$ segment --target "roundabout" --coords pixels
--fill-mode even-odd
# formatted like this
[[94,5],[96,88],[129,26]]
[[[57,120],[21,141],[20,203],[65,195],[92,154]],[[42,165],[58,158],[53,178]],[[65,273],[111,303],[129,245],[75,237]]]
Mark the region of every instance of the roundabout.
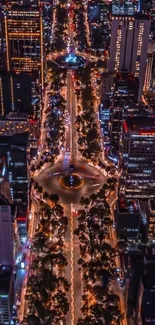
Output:
[[84,179],[80,176],[79,175],[74,173],[75,174],[66,174],[62,176],[60,176],[59,181],[60,185],[64,188],[68,189],[69,190],[78,189],[82,186],[84,185]]
[[[95,167],[91,166],[84,162],[78,162],[74,163],[74,171],[72,172],[70,168],[64,168],[63,161],[59,161],[53,166],[49,167],[42,171],[39,175],[34,178],[49,194],[53,193],[54,188],[54,193],[58,194],[62,203],[65,204],[71,204],[71,203],[75,204],[80,202],[81,196],[89,196],[96,191],[99,190],[106,181],[106,178],[101,171],[96,169]],[[74,187],[69,181],[69,176],[73,175],[74,173]],[[78,177],[75,176],[76,174]],[[67,174],[67,179],[66,177]]]

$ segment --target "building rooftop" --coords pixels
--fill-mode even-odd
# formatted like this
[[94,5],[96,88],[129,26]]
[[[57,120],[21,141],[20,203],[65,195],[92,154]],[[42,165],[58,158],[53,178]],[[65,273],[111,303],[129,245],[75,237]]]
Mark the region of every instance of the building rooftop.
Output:
[[147,289],[151,288],[155,290],[155,275],[154,277],[155,271],[155,265],[154,263],[150,263],[150,264],[145,265],[143,278],[142,279],[144,288]]
[[0,193],[0,205],[10,205],[10,203],[6,197]]
[[117,202],[117,206],[120,214],[121,213],[135,214],[136,212],[136,214],[141,212],[140,207],[139,200],[130,200],[124,199],[120,199]]
[[132,85],[134,80],[136,82],[139,83],[139,81],[138,77],[136,77],[131,73],[129,73],[125,71],[120,71],[122,72],[117,73],[115,79],[116,82],[123,83],[132,82]]
[[27,120],[28,118],[28,113],[20,112],[10,112],[10,113],[6,115],[5,119],[14,120]]
[[155,119],[155,111],[154,107],[147,105],[143,102],[137,103],[131,100],[124,100],[123,103],[124,108],[125,112],[126,114],[127,112],[128,117],[135,117],[139,116],[146,117],[154,117]]
[[110,104],[110,100],[108,99],[103,99],[101,103],[100,107],[102,110],[107,109],[109,109],[111,105]]
[[155,296],[155,290],[153,290],[147,289],[149,290],[145,290],[143,294],[142,304],[141,308],[141,312],[142,324],[153,325],[155,325],[155,310],[154,306]]
[[150,198],[149,200],[149,204],[151,212],[155,212],[155,198]]
[[155,136],[155,117],[151,116],[136,116],[138,117],[133,117],[127,118],[123,125],[125,132],[133,132],[140,135],[146,134],[150,135],[150,134]]
[[132,97],[136,102],[137,100],[138,93],[139,87],[139,79],[133,75],[133,74],[122,71],[122,72],[116,74],[116,78],[114,79],[115,91],[115,95],[116,95],[118,91],[119,97],[120,95],[125,96],[130,94],[130,98],[132,95]]
[[112,14],[112,18],[114,17],[115,20],[115,17],[119,17],[124,20],[128,19],[131,20],[131,19],[134,20],[150,20],[150,15],[144,14],[140,12],[136,12],[138,13],[134,13],[134,15],[130,16],[129,15],[124,13],[123,15],[119,14],[115,13],[117,14]]
[[24,132],[22,133],[18,133],[11,135],[4,136],[0,136],[0,146],[16,145],[19,146],[17,145],[21,146],[19,145],[23,146],[22,145],[26,146],[28,141],[29,134],[28,132]]
[[0,265],[0,295],[5,295],[9,294],[10,283],[12,275],[12,267],[10,266]]
[[37,11],[38,13],[38,9],[37,6],[32,7],[31,3],[30,1],[26,1],[28,2],[20,5],[18,4],[13,4],[12,6],[12,10],[17,10],[17,8],[19,12],[22,11],[28,11],[32,12],[33,11]]

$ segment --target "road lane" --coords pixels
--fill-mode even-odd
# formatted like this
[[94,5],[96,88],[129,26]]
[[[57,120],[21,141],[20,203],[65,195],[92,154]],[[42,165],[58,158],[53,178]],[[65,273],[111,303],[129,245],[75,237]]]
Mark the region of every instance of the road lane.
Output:
[[[75,325],[78,319],[81,315],[81,310],[82,282],[81,273],[79,269],[78,260],[80,257],[80,251],[79,242],[78,238],[74,235],[74,231],[77,226],[77,217],[74,213],[74,209],[78,210],[79,205],[75,204],[73,205],[68,203],[66,199],[67,195],[67,191],[62,190],[64,195],[62,197],[60,193],[60,199],[61,205],[63,201],[64,212],[68,219],[68,227],[65,236],[65,254],[68,260],[68,264],[65,270],[65,275],[71,286],[70,291],[67,295],[70,307],[70,310],[67,315],[66,320],[67,325]],[[66,93],[67,104],[67,108],[71,119],[70,124],[66,129],[65,138],[65,152],[63,158],[64,166],[61,161],[60,161],[52,167],[48,168],[39,175],[37,181],[49,192],[56,192],[59,185],[57,177],[54,184],[50,185],[50,177],[53,178],[54,170],[57,170],[59,165],[60,172],[63,172],[68,169],[70,162],[78,164],[78,148],[77,143],[78,137],[77,137],[75,121],[76,121],[76,96],[74,92],[74,79],[73,81],[74,74],[74,70],[68,70],[67,75],[67,85],[65,89]],[[48,106],[48,98],[49,86],[45,93],[43,113],[42,116],[42,126],[46,119],[46,110]],[[68,31],[68,35],[70,39],[70,43],[74,46],[73,34],[72,27],[72,19],[70,16],[69,20]],[[80,196],[85,195],[89,195],[93,189],[91,187],[90,192],[86,187],[82,187],[79,195],[77,201],[79,201]],[[41,146],[45,146],[46,130],[43,126],[42,128],[41,137]],[[95,181],[101,186],[106,180],[106,177],[103,176]],[[87,170],[95,168],[90,166],[85,162],[81,164],[85,166]],[[76,196],[75,192],[73,191],[73,196]],[[123,321],[122,325],[127,325]],[[123,308],[121,302],[121,311]],[[71,197],[70,201],[73,202]],[[116,290],[119,290],[118,286]],[[49,177],[50,172],[51,176]],[[48,182],[48,186],[46,185]]]

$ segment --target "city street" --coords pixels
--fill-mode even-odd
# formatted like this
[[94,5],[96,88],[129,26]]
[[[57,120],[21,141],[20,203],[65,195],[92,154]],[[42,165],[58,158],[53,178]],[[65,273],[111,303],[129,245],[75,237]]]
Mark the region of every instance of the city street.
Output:
[[[67,167],[62,159],[58,163],[51,167],[49,167],[42,171],[35,179],[48,193],[53,193],[53,191],[60,196],[60,199],[62,203],[67,203],[65,204],[74,203],[78,203],[82,195],[83,196],[87,196],[91,195],[94,191],[98,190],[106,181],[106,178],[103,173],[99,170],[92,166],[90,166],[85,162],[84,161],[80,162],[76,162],[74,165],[74,172],[80,174],[80,175],[84,180],[84,185],[78,189],[72,190],[70,190],[62,188],[59,182],[60,175],[61,175],[69,171],[68,167]],[[65,157],[64,155],[64,159],[65,161]]]
[[[65,129],[65,139],[64,148],[54,165],[45,167],[35,174],[34,180],[49,194],[53,193],[58,194],[60,202],[64,209],[64,214],[68,219],[68,226],[65,234],[64,243],[65,256],[66,256],[68,264],[65,269],[65,275],[70,285],[70,289],[67,295],[70,308],[66,318],[66,325],[75,325],[81,316],[81,303],[83,292],[82,282],[83,283],[81,271],[78,264],[80,256],[79,238],[74,235],[74,231],[77,227],[77,212],[80,208],[80,199],[83,195],[87,197],[101,188],[103,184],[107,182],[107,177],[103,171],[87,163],[86,160],[82,159],[78,151],[78,135],[76,131],[77,100],[75,92],[74,79],[74,70],[68,68],[67,75],[67,84],[63,89],[64,93],[64,97],[67,101],[67,111],[69,118],[69,123]],[[49,93],[51,85],[49,84],[45,90],[44,103],[42,113],[40,142],[40,146],[38,154],[38,160],[46,144],[46,133],[47,131],[44,125],[47,117],[47,110],[49,102]],[[84,180],[84,184],[78,189],[68,189],[61,186],[59,180],[62,175],[73,172],[76,173]],[[30,214],[29,233],[29,240],[33,240],[34,235],[37,224],[37,213],[39,202],[39,198],[34,190],[31,191],[32,201]],[[69,12],[68,33],[68,46],[74,47],[74,38],[72,26],[73,22],[71,11]],[[114,291],[120,296],[120,308],[122,313],[125,313],[125,310],[123,294],[118,283],[114,283]],[[24,296],[26,291],[27,277],[26,275],[22,292],[22,302],[20,310],[20,319],[22,319],[25,311],[25,301]],[[90,42],[89,28],[86,15],[85,19],[87,28],[87,32],[88,44]],[[108,202],[111,206],[116,197],[114,192],[108,200]],[[116,240],[112,230],[110,241],[111,246],[113,246]],[[118,258],[115,265],[120,267],[120,262]],[[100,125],[97,114],[98,127],[100,133]],[[54,23],[56,25],[55,11],[54,9]],[[122,325],[126,325],[126,320],[122,321]],[[28,254],[29,261],[31,261],[31,254]],[[28,271],[29,263],[28,262],[27,271],[28,275]],[[53,54],[51,54],[51,57],[53,61]],[[113,215],[113,210],[111,207],[111,212]],[[54,32],[54,24],[52,27]],[[45,200],[44,200],[47,204],[49,203]],[[48,60],[50,57],[48,54]]]
[[[76,115],[76,97],[74,93],[74,84],[73,79],[74,75],[74,71],[68,69],[67,76],[67,107],[70,118],[70,124],[66,130],[65,149],[63,159],[53,166],[46,169],[39,174],[35,179],[48,193],[52,193],[54,188],[54,192],[59,195],[61,203],[63,203],[65,215],[69,218],[69,222],[65,240],[66,254],[68,262],[66,269],[66,277],[71,286],[68,298],[70,306],[70,310],[67,316],[67,324],[72,325],[76,324],[78,319],[80,316],[82,289],[82,278],[78,263],[80,256],[79,243],[78,238],[73,234],[77,226],[77,217],[74,211],[81,207],[77,204],[80,200],[81,196],[88,196],[101,187],[106,180],[106,179],[103,173],[90,166],[84,161],[78,161],[78,150],[77,145],[78,137],[77,137],[75,121]],[[81,175],[83,177],[85,184],[78,190],[68,190],[61,187],[59,183],[59,179],[60,175],[68,171],[70,163],[74,165],[74,171]],[[70,42],[73,44],[72,20],[70,16],[69,21],[69,30]]]
[[[66,270],[66,277],[70,284],[70,291],[68,295],[68,298],[70,306],[70,310],[67,316],[67,325],[73,325],[77,323],[77,321],[81,314],[82,280],[82,276],[79,268],[78,261],[80,257],[79,240],[74,234],[74,231],[77,227],[77,217],[76,212],[80,207],[79,203],[81,196],[88,196],[101,187],[106,182],[106,178],[102,172],[94,167],[89,165],[83,160],[79,161],[78,156],[78,150],[77,146],[78,140],[76,129],[75,121],[77,113],[76,110],[76,98],[74,84],[73,80],[74,76],[74,70],[68,70],[67,75],[67,85],[66,90],[67,108],[70,118],[70,124],[66,130],[65,149],[63,156],[54,166],[47,168],[40,173],[35,179],[49,194],[54,192],[59,195],[60,201],[63,205],[65,214],[69,220],[68,227],[65,238],[65,250],[68,263]],[[74,165],[74,172],[78,173],[84,180],[84,185],[77,190],[68,190],[61,187],[59,183],[59,176],[69,171],[70,164]],[[69,43],[73,45],[72,19],[70,14],[69,18],[68,33],[70,41]]]

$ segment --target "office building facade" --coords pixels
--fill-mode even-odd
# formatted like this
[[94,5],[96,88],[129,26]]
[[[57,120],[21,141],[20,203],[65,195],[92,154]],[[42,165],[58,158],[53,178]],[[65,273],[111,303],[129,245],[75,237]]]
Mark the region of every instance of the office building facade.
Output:
[[42,11],[38,8],[34,8],[31,6],[23,7],[17,5],[16,7],[6,8],[4,11],[4,25],[5,31],[6,53],[6,70],[9,72],[22,73],[28,73],[39,72],[39,77],[43,89],[44,86],[44,60],[43,37],[43,24]]
[[145,76],[144,87],[144,91],[148,91],[151,87],[153,82],[153,63],[155,55],[155,42],[152,42],[150,43],[149,44],[147,58],[146,69]]
[[6,73],[2,72],[4,73],[0,73],[0,115],[5,116],[11,112],[15,113],[27,113],[29,118],[33,119],[37,119],[40,114],[40,87],[38,78],[37,73],[18,73],[20,74],[12,73]]
[[117,201],[115,214],[116,220],[116,230],[119,238],[121,238],[134,239],[138,237],[140,229],[141,217],[141,210],[140,205],[138,200],[129,200],[122,198],[121,198]]
[[3,325],[11,325],[12,323],[13,310],[13,306],[15,301],[14,292],[14,280],[13,271],[11,266],[0,265],[0,324]]
[[155,196],[155,118],[151,117],[136,116],[138,117],[129,118],[123,122],[123,127],[120,142],[120,154],[119,161],[122,172],[120,179],[119,190],[119,194],[123,194],[128,198],[137,198],[146,199],[151,196]]
[[127,15],[131,16],[138,12],[140,9],[139,2],[141,1],[129,1],[131,0],[125,1],[120,1],[122,2],[115,0],[112,3],[112,14],[116,15],[120,15],[124,16],[124,15],[126,16]]
[[151,197],[150,197],[148,201],[148,237],[151,239],[155,239],[155,198]]
[[88,19],[92,44],[92,48],[95,50],[102,50],[107,50],[109,47],[110,42],[109,33],[110,32],[109,27],[109,19],[110,3],[106,2],[104,2],[101,0],[96,0],[92,1],[88,1]]
[[155,262],[153,261],[148,262],[145,264],[144,262],[144,269],[139,286],[139,288],[137,300],[137,306],[135,314],[134,325],[154,325],[155,323],[155,283],[154,278],[155,266]]
[[39,128],[38,124],[36,120],[29,119],[27,114],[14,113],[10,113],[4,118],[0,118],[0,136],[11,136],[14,134],[18,133],[29,132],[29,143],[30,147],[37,147],[37,144],[39,136]]
[[140,101],[141,97],[144,83],[145,75],[146,63],[148,47],[149,39],[150,26],[151,22],[148,16],[137,15],[131,16],[118,16],[112,15],[111,22],[111,35],[110,48],[109,71],[125,71],[129,73],[133,73],[137,77],[139,78],[140,85],[138,98]]
[[[14,257],[18,251],[19,243],[19,238],[20,238],[21,243],[25,244],[27,237],[27,215],[29,200],[29,178],[27,162],[28,156],[27,151],[28,137],[28,133],[20,133],[14,134],[10,136],[0,136],[0,156],[5,157],[6,165],[6,175],[8,179],[9,183],[9,195],[7,196],[10,200],[12,202],[16,205],[17,209],[16,214],[16,223],[13,224],[13,235],[15,239],[14,242]],[[1,190],[5,195],[6,191],[6,180],[4,186],[2,181],[1,185]]]
[[133,74],[129,74],[125,72],[121,72],[123,73],[117,73],[115,78],[114,81],[114,85],[112,93],[111,107],[110,112],[110,137],[111,141],[118,151],[119,146],[120,132],[121,134],[122,126],[122,122],[124,118],[124,103],[126,102],[130,103],[131,102],[137,102],[138,98],[139,88],[139,82],[138,78],[134,77]]
[[0,194],[0,264],[8,265],[13,266],[13,232],[12,221],[11,206],[7,199]]
[[3,11],[1,11],[0,14],[0,71],[3,71],[5,67],[5,39],[4,24],[4,20]]
[[28,181],[27,158],[27,149],[28,137],[28,133],[21,133],[19,134],[15,134],[12,136],[1,136],[0,139],[0,156],[2,156],[6,158],[6,164],[8,172],[8,175],[10,186],[12,201],[17,204],[25,207],[25,211],[27,209],[28,199]]
[[99,113],[101,129],[102,133],[104,137],[104,145],[109,144],[110,140],[109,124],[110,118],[110,101],[108,97],[106,98],[104,97],[100,106]]

